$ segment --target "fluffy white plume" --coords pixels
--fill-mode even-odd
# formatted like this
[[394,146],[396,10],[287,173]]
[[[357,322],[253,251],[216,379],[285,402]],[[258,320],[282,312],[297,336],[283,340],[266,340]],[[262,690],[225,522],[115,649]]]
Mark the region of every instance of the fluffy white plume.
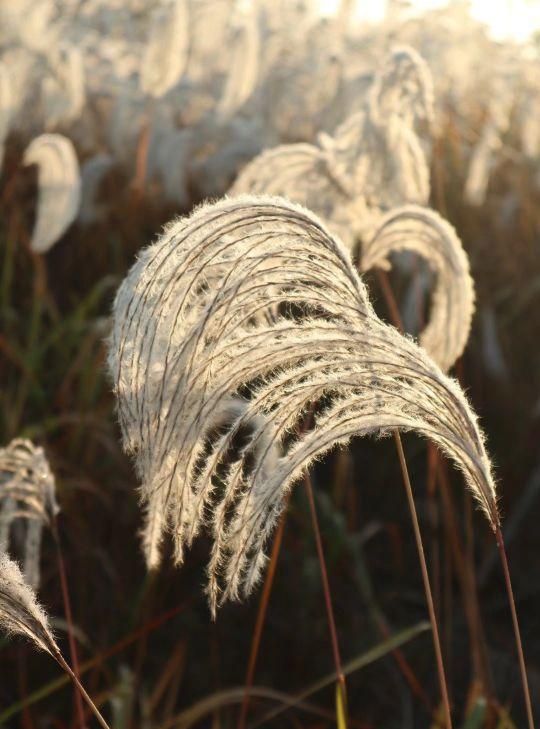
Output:
[[0,627],[9,634],[25,636],[39,648],[49,653],[57,660],[60,653],[49,625],[48,617],[38,603],[36,596],[30,586],[26,583],[22,574],[16,563],[9,559],[7,555],[0,553]]
[[85,78],[82,53],[79,49],[68,45],[60,45],[51,52],[48,60],[50,72],[42,81],[42,100],[46,126],[51,129],[61,124],[68,124],[78,118],[81,114],[85,104]]
[[514,91],[507,79],[497,78],[493,85],[492,91],[493,95],[488,112],[488,118],[478,142],[471,157],[464,192],[464,198],[470,205],[477,206],[482,205],[486,197],[490,177],[496,153],[503,146],[502,139],[510,124],[510,116],[514,100]]
[[[413,430],[434,442],[463,472],[466,483],[493,525],[499,521],[489,459],[474,415],[457,383],[447,377],[421,348],[376,317],[347,250],[312,213],[284,199],[244,196],[201,207],[192,216],[173,222],[155,244],[144,250],[117,292],[109,357],[125,449],[135,455],[145,513],[144,549],[149,567],[160,562],[160,542],[166,529],[173,535],[175,562],[183,561],[184,550],[205,523],[214,538],[208,573],[211,609],[223,600],[250,593],[265,563],[264,548],[283,506],[284,495],[312,462],[330,449],[356,436],[388,433],[394,429]],[[305,432],[297,427],[311,407],[315,408],[314,426]]]
[[231,25],[231,37],[228,42],[232,45],[232,53],[223,94],[217,107],[218,114],[227,117],[235,113],[247,100],[257,85],[260,48],[259,20],[256,5],[246,6],[244,2],[237,2]]
[[49,525],[59,509],[56,499],[54,477],[42,447],[37,447],[28,439],[15,439],[6,447],[0,449],[0,552],[8,551],[12,523],[23,522],[25,527],[24,556],[24,572],[27,583],[34,589],[38,588],[40,573],[39,565],[42,530],[44,525]]
[[363,271],[376,267],[387,268],[390,264],[390,254],[400,251],[411,251],[424,259],[436,277],[428,323],[420,336],[420,343],[443,370],[448,370],[463,352],[469,336],[474,308],[474,286],[469,269],[469,260],[453,227],[437,213],[429,209],[415,206],[405,206],[393,210],[382,219],[374,236],[362,246],[360,264]]
[[152,24],[148,43],[141,67],[141,87],[144,93],[156,98],[163,96],[176,85],[184,72],[187,64],[189,48],[190,29],[189,6],[188,0],[169,0],[154,10],[152,17]]
[[232,194],[259,193],[282,195],[301,203],[321,216],[349,247],[353,247],[359,237],[368,238],[376,226],[377,219],[384,211],[406,203],[426,204],[429,196],[429,171],[426,159],[413,125],[416,119],[431,120],[433,99],[430,77],[425,63],[413,49],[400,48],[392,53],[374,82],[365,108],[349,117],[332,136],[320,134],[317,145],[305,144],[284,145],[263,153],[244,168],[230,190]]
[[77,215],[80,203],[81,185],[78,162],[75,150],[70,140],[59,134],[44,134],[34,139],[25,151],[24,160],[25,165],[37,164],[39,169],[38,176],[39,194],[37,215],[31,241],[31,249],[38,253],[45,253],[65,233]]

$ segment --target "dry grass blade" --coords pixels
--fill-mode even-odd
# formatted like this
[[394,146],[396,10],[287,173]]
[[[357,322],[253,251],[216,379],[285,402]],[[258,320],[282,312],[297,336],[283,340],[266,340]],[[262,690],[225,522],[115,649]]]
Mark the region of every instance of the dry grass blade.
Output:
[[15,439],[7,447],[0,449],[0,551],[7,551],[12,523],[22,521],[26,522],[24,549],[24,573],[26,581],[34,590],[38,587],[40,574],[39,565],[42,528],[45,524],[50,527],[59,509],[56,499],[54,477],[43,449],[24,439]]
[[[491,467],[476,419],[463,393],[418,346],[376,317],[346,249],[312,213],[283,199],[245,196],[202,207],[190,217],[172,223],[158,242],[144,251],[118,291],[114,308],[114,327],[110,345],[109,366],[114,382],[125,448],[135,455],[146,519],[144,549],[149,567],[159,564],[162,533],[170,529],[174,539],[176,564],[201,528],[206,525],[215,538],[208,571],[208,592],[213,612],[221,601],[250,593],[259,578],[266,559],[263,550],[282,508],[284,495],[315,459],[355,436],[389,434],[393,429],[412,430],[434,442],[463,472],[466,482],[494,529],[499,522]],[[319,405],[312,429],[299,434],[294,431],[314,402]]]
[[77,216],[80,203],[81,187],[79,168],[76,153],[72,143],[69,139],[59,134],[43,134],[33,140],[26,150],[24,157],[24,165],[38,165],[39,196],[36,223],[32,234],[31,249],[37,253],[45,253],[61,237]]
[[420,343],[443,370],[448,370],[462,354],[468,340],[474,308],[474,284],[470,274],[468,258],[453,227],[439,215],[430,209],[411,205],[395,209],[382,218],[373,237],[362,246],[361,267],[364,271],[376,267],[389,268],[391,254],[400,251],[410,251],[421,256],[435,274],[436,278],[429,321],[420,336]]

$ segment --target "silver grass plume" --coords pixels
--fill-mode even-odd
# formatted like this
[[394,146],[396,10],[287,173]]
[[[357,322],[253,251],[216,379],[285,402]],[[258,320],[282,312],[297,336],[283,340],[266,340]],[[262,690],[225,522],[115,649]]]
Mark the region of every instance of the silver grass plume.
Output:
[[140,74],[140,80],[142,91],[146,94],[155,98],[162,97],[176,85],[186,70],[188,60],[190,39],[190,23],[189,0],[169,0],[157,6],[152,15],[150,35],[142,63]]
[[0,552],[0,627],[9,635],[22,635],[31,641],[38,648],[47,652],[57,660],[60,653],[49,624],[47,615],[38,603],[32,588],[26,583],[18,566],[7,555]]
[[404,203],[426,204],[429,197],[429,167],[412,123],[417,119],[431,121],[433,114],[433,96],[429,72],[423,60],[413,49],[404,46],[392,53],[373,83],[365,108],[349,117],[338,127],[333,136],[320,134],[316,146],[307,143],[283,145],[262,153],[244,168],[231,188],[231,194],[256,193],[283,195],[302,204],[319,214],[351,249],[359,238],[369,238],[375,230],[378,217],[386,211]]
[[471,157],[464,190],[464,198],[469,205],[480,206],[485,202],[491,172],[496,160],[496,154],[503,146],[502,138],[509,128],[510,122],[510,116],[514,100],[514,91],[513,86],[509,79],[502,77],[496,80],[488,112],[488,118],[480,137]]
[[32,588],[26,582],[17,564],[5,554],[0,551],[0,629],[4,630],[8,635],[19,635],[25,637],[39,649],[48,653],[62,668],[70,677],[96,717],[102,729],[110,729],[78,678],[64,659],[50,627],[48,616],[40,605]]
[[[169,530],[174,541],[174,562],[182,563],[185,549],[204,525],[213,537],[207,588],[212,612],[224,601],[250,594],[266,561],[264,549],[283,507],[285,493],[316,458],[356,436],[412,430],[434,442],[462,470],[466,483],[493,526],[499,523],[494,482],[477,420],[458,384],[447,377],[419,346],[377,318],[345,246],[310,212],[286,200],[270,197],[241,196],[201,207],[190,216],[171,223],[157,242],[143,251],[122,284],[115,299],[108,363],[118,401],[118,411],[125,449],[134,455],[145,513],[144,550],[149,568],[159,565],[162,534]],[[318,404],[312,429],[305,431],[297,427],[314,404]]]
[[38,164],[38,180],[39,194],[36,220],[30,244],[33,252],[44,253],[63,235],[77,216],[81,195],[81,185],[78,161],[73,144],[67,137],[59,134],[43,134],[34,139],[26,149],[23,161],[25,165]]
[[283,196],[301,204],[320,215],[334,232],[340,236],[349,249],[354,249],[358,238],[368,234],[375,225],[364,196],[360,195],[357,198],[349,188],[348,181],[341,178],[331,161],[331,151],[328,155],[323,147],[304,143],[288,144],[264,151],[245,166],[230,189],[229,194],[236,195],[247,193]]
[[312,145],[296,144],[267,151],[245,168],[231,190],[232,194],[247,189],[257,193],[285,195],[290,199],[316,211],[336,234],[353,250],[360,239],[360,266],[365,271],[375,266],[388,267],[390,253],[400,250],[411,250],[423,257],[436,276],[436,288],[433,296],[430,319],[420,339],[428,354],[446,371],[461,354],[468,338],[473,311],[474,293],[467,256],[457,235],[450,225],[430,209],[412,205],[393,208],[388,214],[374,213],[363,197],[348,197],[344,191],[346,182],[341,183],[335,169],[333,177],[320,173],[324,161]]
[[261,42],[259,27],[259,19],[256,6],[253,1],[250,5],[242,0],[237,0],[233,13],[233,18],[231,24],[231,37],[228,42],[232,45],[230,61],[225,86],[220,100],[217,106],[217,113],[224,117],[231,117],[248,100],[256,87],[258,79],[259,61]]
[[23,523],[25,527],[24,554],[24,572],[27,583],[35,590],[39,585],[40,572],[39,565],[42,532],[44,524],[50,526],[59,509],[56,499],[55,480],[44,451],[26,439],[15,439],[6,447],[0,449],[0,553],[8,550],[13,523]]
[[434,92],[432,75],[424,59],[415,49],[410,46],[403,45],[393,48],[388,59],[380,72],[376,77],[370,91],[370,103],[374,117],[379,116],[382,124],[387,117],[398,115],[411,129],[416,123],[423,121],[431,127],[434,121]]
[[454,228],[434,210],[410,205],[392,210],[379,221],[379,226],[373,237],[362,246],[360,262],[361,269],[365,271],[375,267],[386,268],[390,267],[390,254],[400,251],[410,251],[422,257],[436,276],[428,322],[419,338],[421,344],[435,362],[446,372],[463,353],[469,336],[475,301],[474,284],[470,274],[468,257]]
[[42,97],[46,127],[51,129],[61,124],[68,124],[76,120],[82,113],[86,100],[84,66],[82,53],[79,48],[65,44],[61,44],[49,53],[47,59],[50,72],[42,81]]

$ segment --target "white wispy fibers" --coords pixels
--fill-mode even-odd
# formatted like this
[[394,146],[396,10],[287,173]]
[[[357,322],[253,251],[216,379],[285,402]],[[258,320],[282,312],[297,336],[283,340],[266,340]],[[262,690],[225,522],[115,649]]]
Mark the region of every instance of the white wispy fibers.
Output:
[[[155,567],[160,562],[160,543],[166,529],[173,535],[175,563],[182,563],[184,551],[204,524],[214,538],[208,573],[208,594],[213,612],[221,601],[250,593],[265,563],[264,546],[278,518],[286,492],[317,457],[357,436],[411,429],[435,443],[463,472],[465,481],[493,526],[499,523],[491,466],[475,416],[458,384],[446,376],[421,348],[376,317],[348,252],[315,215],[283,198],[241,196],[201,207],[190,216],[171,223],[156,243],[143,251],[116,294],[108,367],[114,383],[125,450],[134,455],[146,514],[143,541],[148,566]],[[313,425],[308,431],[297,427],[315,405]]]
[[470,274],[468,257],[454,228],[436,212],[427,208],[411,205],[395,209],[383,217],[373,237],[362,246],[360,262],[361,268],[365,271],[374,267],[389,268],[391,254],[400,251],[410,251],[422,257],[436,276],[428,322],[420,336],[420,344],[443,370],[448,370],[463,352],[469,337],[475,302],[474,284]]
[[261,44],[257,7],[255,3],[247,4],[241,0],[237,0],[234,10],[228,42],[232,47],[226,82],[221,98],[217,106],[217,114],[226,117],[232,116],[250,97],[257,85]]
[[503,146],[502,138],[510,126],[510,117],[514,100],[514,89],[510,79],[503,76],[495,80],[493,85],[491,102],[489,106],[487,119],[478,142],[471,157],[464,190],[464,198],[470,205],[478,206],[483,204],[486,197],[490,176],[496,158],[496,154]]
[[376,77],[370,92],[370,102],[373,116],[379,116],[383,122],[385,117],[397,115],[411,128],[416,124],[423,121],[431,127],[434,121],[434,92],[431,72],[424,59],[415,49],[410,46],[403,45],[393,48],[389,57],[380,72]]
[[332,137],[326,134],[319,135],[317,145],[303,144],[283,145],[262,153],[243,169],[231,189],[232,195],[247,192],[282,195],[298,202],[319,214],[351,249],[359,237],[370,237],[376,226],[377,219],[382,213],[405,203],[426,204],[429,197],[429,167],[413,124],[418,120],[431,121],[433,114],[433,98],[431,80],[425,63],[413,49],[401,47],[392,52],[373,82],[365,108],[346,119],[337,129]]
[[185,71],[188,59],[190,38],[190,23],[189,0],[167,0],[156,7],[152,14],[150,35],[142,61],[140,76],[141,89],[146,94],[152,97],[158,98],[163,96],[177,84]]
[[31,249],[38,253],[45,253],[63,235],[77,216],[81,195],[81,185],[78,161],[73,144],[67,137],[59,134],[43,134],[34,139],[26,149],[23,160],[25,165],[38,164],[38,179],[39,193],[36,220],[31,240]]
[[19,635],[25,637],[39,649],[46,652],[52,656],[73,681],[103,729],[109,729],[108,725],[75,674],[64,659],[50,627],[48,616],[38,602],[35,593],[25,580],[17,564],[0,551],[0,629],[4,630],[8,635]]
[[43,449],[34,445],[30,440],[17,438],[6,447],[0,449],[0,552],[9,550],[10,536],[14,524],[24,526],[24,572],[26,580],[31,587],[35,589],[39,586],[40,576],[39,562],[43,525],[49,525],[59,511],[56,496],[55,479]]
[[52,633],[47,615],[37,602],[37,598],[32,589],[26,582],[18,566],[7,555],[0,552],[0,628],[12,635],[22,635],[35,644],[38,648],[47,652],[56,659],[60,652]]
[[6,65],[0,61],[0,172],[2,168],[4,149],[4,143],[9,131],[12,113],[13,100],[12,95],[11,80]]
[[61,124],[68,124],[78,118],[81,114],[86,103],[85,84],[85,78],[82,52],[78,48],[63,43],[51,50],[48,56],[48,67],[49,73],[43,78],[41,87],[43,110],[46,127],[51,129]]

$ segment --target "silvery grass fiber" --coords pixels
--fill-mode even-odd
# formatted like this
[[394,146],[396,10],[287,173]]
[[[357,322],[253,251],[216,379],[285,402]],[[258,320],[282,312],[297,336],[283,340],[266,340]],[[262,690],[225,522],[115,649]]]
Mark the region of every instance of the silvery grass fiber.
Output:
[[373,236],[363,244],[359,258],[361,270],[366,271],[375,267],[391,268],[391,254],[406,251],[420,255],[435,275],[435,281],[427,323],[419,338],[421,345],[443,370],[448,370],[462,354],[469,338],[475,303],[474,283],[470,274],[469,259],[455,230],[444,218],[431,209],[413,205],[406,205],[393,210],[382,217]]
[[[499,522],[491,467],[476,418],[461,389],[417,345],[377,318],[347,250],[314,214],[282,198],[242,196],[203,206],[190,216],[171,223],[157,242],[143,251],[116,294],[108,365],[113,382],[125,449],[134,455],[145,513],[143,547],[149,568],[159,565],[164,532],[173,536],[175,564],[183,562],[185,549],[204,526],[213,538],[207,589],[212,612],[227,599],[239,599],[251,592],[266,561],[264,548],[283,506],[284,495],[312,462],[337,445],[345,446],[353,436],[386,434],[395,429],[417,432],[437,445],[463,473],[465,482],[494,528]],[[306,430],[298,427],[314,406],[313,426]]]
[[419,123],[429,126],[433,117],[433,87],[430,73],[424,60],[413,48],[405,46],[393,50],[374,79],[362,109],[345,119],[331,135],[324,133],[319,135],[317,144],[296,144],[282,145],[264,152],[246,165],[231,188],[231,194],[248,193],[283,195],[303,204],[320,215],[351,249],[360,238],[370,237],[382,212],[406,203],[426,204],[429,197],[429,167],[417,130]]
[[27,638],[38,648],[45,651],[57,660],[60,652],[53,635],[47,615],[38,603],[34,592],[26,582],[17,564],[9,558],[6,554],[0,553],[0,628],[12,635],[21,635]]
[[14,527],[24,526],[24,574],[27,583],[34,589],[38,587],[40,579],[40,563],[41,544],[43,525],[50,525],[59,510],[56,498],[55,479],[43,449],[34,445],[30,440],[17,438],[13,440],[6,448],[0,448],[0,551],[8,551],[11,533]]

